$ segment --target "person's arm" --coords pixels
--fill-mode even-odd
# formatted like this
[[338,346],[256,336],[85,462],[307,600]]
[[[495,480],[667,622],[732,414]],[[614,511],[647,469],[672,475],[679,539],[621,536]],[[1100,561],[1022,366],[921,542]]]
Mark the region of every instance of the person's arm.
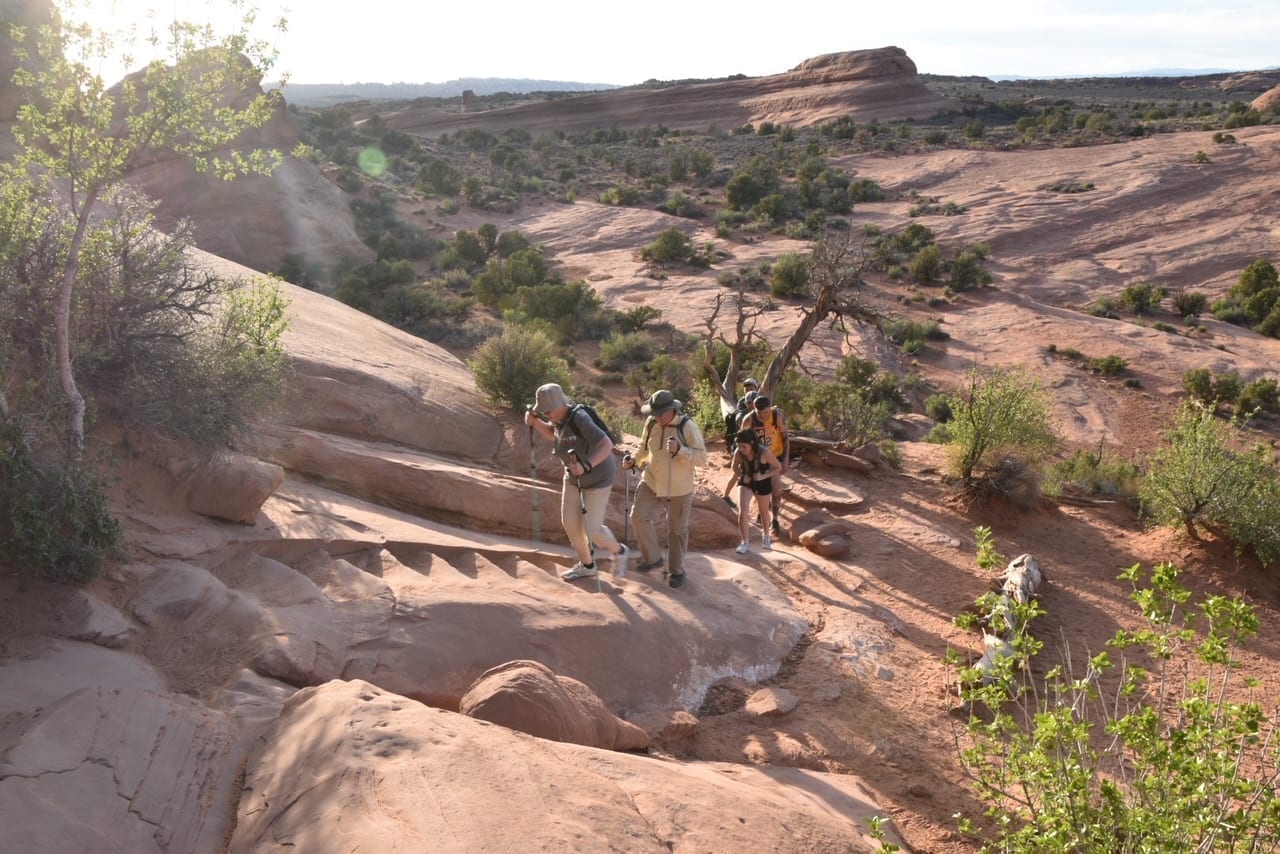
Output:
[[690,458],[694,466],[701,466],[706,464],[708,455],[705,446],[705,441],[696,422],[691,417],[684,425],[677,424],[676,434],[678,443],[676,456],[684,454]]
[[653,431],[650,417],[641,433],[641,441],[640,445],[631,459],[630,465],[627,464],[627,459],[624,455],[624,468],[632,468],[641,473],[651,460],[651,453],[648,445],[652,439]]
[[790,440],[789,433],[787,429],[785,413],[780,410],[775,409],[775,413],[777,417],[777,426],[783,442],[783,446],[782,455],[780,460],[782,472],[786,472],[789,468],[790,448]]
[[524,421],[526,425],[533,428],[545,438],[554,443],[554,429],[552,425],[538,415],[531,409],[526,409],[524,417]]
[[783,466],[779,459],[769,450],[766,448],[762,451],[761,460],[768,468],[767,478],[778,478],[783,472]]
[[722,497],[727,499],[731,497],[731,490],[737,484],[739,476],[738,472],[738,468],[740,456],[739,451],[735,448],[731,461],[730,468],[730,476],[722,491]]

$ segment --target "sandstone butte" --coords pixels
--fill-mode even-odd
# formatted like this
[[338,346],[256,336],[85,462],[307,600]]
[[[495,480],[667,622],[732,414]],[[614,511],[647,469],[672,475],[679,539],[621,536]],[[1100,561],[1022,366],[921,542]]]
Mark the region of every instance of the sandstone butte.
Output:
[[[542,446],[531,479],[527,433],[516,418],[487,406],[459,358],[311,291],[287,286],[293,320],[286,342],[297,371],[286,408],[235,449],[208,459],[175,442],[104,427],[97,440],[121,454],[112,505],[127,529],[127,557],[85,589],[51,588],[0,575],[0,850],[9,851],[799,851],[874,851],[868,818],[889,817],[888,839],[919,851],[974,851],[954,830],[953,813],[980,813],[953,755],[954,703],[941,659],[947,647],[975,645],[949,621],[991,582],[973,566],[973,525],[993,525],[1005,554],[1034,553],[1046,572],[1044,636],[1093,649],[1133,618],[1115,574],[1135,561],[1175,560],[1193,571],[1193,587],[1245,592],[1263,607],[1261,637],[1275,637],[1277,583],[1214,541],[1194,543],[1143,528],[1124,505],[962,509],[938,482],[943,459],[917,419],[901,422],[900,466],[855,470],[807,460],[796,468],[784,512],[789,529],[814,510],[840,520],[852,550],[836,560],[786,542],[771,554],[735,555],[736,527],[717,496],[724,473],[718,452],[701,476],[692,527],[691,582],[677,591],[644,574],[566,585],[556,574],[572,560],[556,528],[559,471]],[[904,307],[904,313],[940,317],[952,340],[910,366],[944,388],[975,364],[1032,366],[1054,391],[1056,420],[1067,441],[1135,452],[1154,441],[1191,365],[1262,376],[1280,364],[1280,343],[1209,319],[1199,339],[1071,310],[1137,274],[1221,294],[1248,260],[1275,252],[1273,215],[1280,192],[1280,131],[1269,125],[1239,131],[1240,146],[1193,166],[1206,134],[1175,134],[1097,149],[1016,152],[952,151],[850,160],[844,165],[884,185],[891,200],[910,189],[965,203],[971,215],[935,223],[944,242],[989,241],[996,263],[996,287],[938,308]],[[388,123],[425,137],[461,127],[587,128],[609,114],[624,126],[812,122],[846,114],[883,118],[927,114],[939,108],[900,49],[823,56],[774,77],[578,99],[492,115],[443,116],[412,106]],[[229,277],[269,268],[284,250],[340,251],[355,239],[340,194],[300,164],[222,195],[191,185],[181,163],[155,163],[137,177],[170,217],[193,216],[207,268]],[[518,210],[506,220],[584,271],[610,306],[659,305],[676,328],[696,334],[717,290],[713,273],[647,278],[633,250],[669,224],[663,213],[582,203]],[[1052,343],[1126,358],[1142,381],[1139,390],[1106,381],[1045,355]],[[855,331],[853,344],[817,335],[805,357],[827,366],[847,346],[878,354],[873,336]],[[748,267],[795,244],[773,238],[731,246],[732,263]],[[1049,197],[1040,189],[1047,178],[1088,178],[1100,189],[1088,199]],[[907,223],[904,201],[867,206],[868,219],[890,226]],[[1247,659],[1272,695],[1278,685],[1274,648]],[[763,330],[777,342],[794,321],[797,306],[785,306]],[[608,522],[621,532],[626,484],[617,484]],[[530,500],[540,507],[545,543],[532,538]],[[263,133],[293,134],[284,115]]]

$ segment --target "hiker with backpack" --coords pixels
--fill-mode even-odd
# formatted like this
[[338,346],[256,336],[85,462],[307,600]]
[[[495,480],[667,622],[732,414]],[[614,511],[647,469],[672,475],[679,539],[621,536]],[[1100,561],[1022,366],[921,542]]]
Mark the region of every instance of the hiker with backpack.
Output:
[[[782,475],[782,463],[763,443],[755,430],[747,428],[740,431],[735,438],[736,446],[731,464],[734,480],[739,486],[739,508],[738,519],[741,541],[736,550],[738,554],[750,553],[749,536],[751,505],[754,496],[762,531],[762,550],[770,550],[772,545],[769,523],[774,481]],[[724,497],[728,498],[729,485],[725,487]]]
[[607,431],[585,407],[571,402],[559,384],[547,383],[536,390],[536,402],[525,411],[525,424],[553,443],[553,452],[564,466],[561,502],[561,520],[570,543],[579,557],[578,563],[560,575],[566,581],[596,577],[598,572],[593,550],[598,545],[613,556],[613,574],[618,578],[625,574],[629,555],[627,547],[619,542],[603,521],[617,471],[613,442]]
[[[759,395],[759,382],[754,377],[749,377],[742,382],[744,393],[737,401],[733,410],[725,415],[725,440],[726,452],[732,457],[735,451],[736,437],[743,420],[754,411],[754,401]],[[732,475],[724,487],[723,501],[736,511],[739,507],[728,493],[736,481],[736,477]]]
[[774,536],[781,536],[779,517],[781,506],[782,475],[789,471],[789,437],[787,433],[785,413],[774,405],[769,397],[761,395],[756,397],[753,404],[755,410],[743,421],[742,428],[755,431],[764,445],[781,463],[782,473],[772,479],[772,522],[771,529]]
[[631,518],[641,552],[641,562],[635,569],[646,573],[663,565],[655,522],[659,511],[664,505],[667,512],[667,545],[666,572],[670,587],[680,587],[685,581],[684,557],[688,546],[688,530],[695,486],[694,468],[707,462],[705,442],[697,423],[682,411],[684,405],[668,390],[658,390],[640,409],[647,417],[636,455],[624,455],[623,466],[627,469],[635,468],[641,472],[641,481],[636,490]]

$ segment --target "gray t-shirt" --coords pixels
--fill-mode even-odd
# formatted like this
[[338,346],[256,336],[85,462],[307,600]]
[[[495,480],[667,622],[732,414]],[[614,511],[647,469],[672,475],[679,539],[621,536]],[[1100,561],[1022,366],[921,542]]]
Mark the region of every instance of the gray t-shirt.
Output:
[[[608,438],[586,411],[571,407],[566,421],[555,429],[554,453],[566,466],[576,458],[579,462],[587,463],[594,448]],[[580,477],[580,485],[583,490],[613,486],[616,475],[617,464],[615,455],[611,452],[605,460]],[[572,475],[566,475],[572,480]]]

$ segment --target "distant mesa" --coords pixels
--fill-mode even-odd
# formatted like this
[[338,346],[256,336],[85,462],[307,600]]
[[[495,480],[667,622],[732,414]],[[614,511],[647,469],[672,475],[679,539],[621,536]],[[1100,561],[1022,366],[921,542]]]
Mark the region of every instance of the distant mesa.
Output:
[[555,131],[578,132],[600,128],[628,129],[660,125],[673,129],[704,129],[714,124],[726,130],[750,123],[772,122],[779,125],[808,126],[848,116],[861,121],[926,117],[959,105],[930,91],[919,77],[915,64],[900,47],[827,54],[809,59],[789,71],[771,76],[678,84],[662,88],[636,87],[591,93],[489,110],[451,110],[420,101],[385,117],[389,127],[428,138],[470,127],[495,132],[516,126],[534,133]]

